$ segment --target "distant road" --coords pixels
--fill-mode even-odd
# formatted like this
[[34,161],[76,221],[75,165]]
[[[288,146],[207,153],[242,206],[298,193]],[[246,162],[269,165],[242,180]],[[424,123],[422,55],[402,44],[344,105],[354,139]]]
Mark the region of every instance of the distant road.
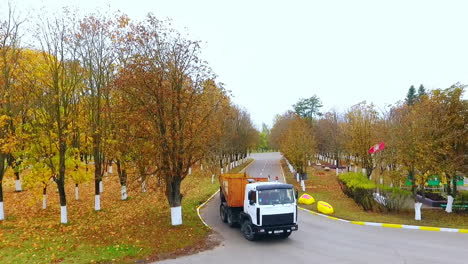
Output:
[[[295,232],[286,240],[274,239],[268,239],[250,242],[243,238],[239,228],[231,228],[220,221],[219,214],[219,197],[215,197],[202,211],[202,216],[213,229],[220,233],[224,239],[222,245],[212,250],[189,256],[171,260],[167,260],[159,263],[202,264],[212,263],[227,264],[247,264],[251,263],[268,264],[336,263],[370,263],[374,264],[391,263],[425,264],[436,263],[464,264],[468,263],[468,234],[385,228],[368,226],[359,226],[332,220],[310,214],[299,210],[299,231]],[[257,177],[278,176],[282,180],[280,163],[281,155],[278,153],[254,154],[255,162],[247,168],[247,173]]]

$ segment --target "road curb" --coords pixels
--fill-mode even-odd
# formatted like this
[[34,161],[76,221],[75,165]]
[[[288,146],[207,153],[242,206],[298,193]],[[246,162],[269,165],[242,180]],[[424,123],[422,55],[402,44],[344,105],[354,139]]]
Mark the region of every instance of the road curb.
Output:
[[331,216],[326,215],[309,210],[298,206],[298,209],[308,212],[311,214],[327,218],[332,220],[344,222],[349,223],[356,225],[374,226],[388,228],[408,229],[417,230],[440,232],[463,233],[468,234],[468,229],[462,229],[448,228],[438,227],[422,226],[408,225],[400,224],[382,223],[370,222],[354,221],[346,220]]
[[[381,223],[371,222],[353,221],[342,219],[335,217],[315,212],[298,206],[298,209],[308,212],[311,214],[327,218],[333,220],[357,225],[374,226],[388,228],[409,229],[414,230],[418,230],[438,232],[464,233],[468,235],[468,229],[457,229],[453,228],[435,227],[425,226],[405,225],[401,224]],[[282,165],[280,163],[281,171],[286,184],[286,179]]]
[[212,229],[209,225],[208,226],[202,217],[201,217],[200,213],[200,209],[204,207],[215,195],[219,193],[219,190],[217,190],[214,194],[209,197],[205,202],[198,206],[196,210],[197,210],[197,214],[200,219],[204,225],[210,229]]

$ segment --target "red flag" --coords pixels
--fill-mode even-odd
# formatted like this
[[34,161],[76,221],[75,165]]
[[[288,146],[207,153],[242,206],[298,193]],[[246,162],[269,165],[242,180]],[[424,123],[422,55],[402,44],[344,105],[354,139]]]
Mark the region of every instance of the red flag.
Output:
[[373,154],[384,149],[385,148],[385,144],[384,142],[380,142],[380,143],[375,145],[371,147],[368,151],[369,154]]

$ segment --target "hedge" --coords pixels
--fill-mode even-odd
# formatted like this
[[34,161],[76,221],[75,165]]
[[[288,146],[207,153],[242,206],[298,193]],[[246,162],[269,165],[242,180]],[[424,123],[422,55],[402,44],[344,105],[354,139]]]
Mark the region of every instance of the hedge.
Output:
[[360,173],[348,172],[350,173],[339,174],[338,180],[344,193],[351,198],[357,203],[362,206],[364,210],[369,211],[378,208],[385,208],[389,211],[398,211],[403,208],[407,199],[411,196],[411,192],[398,188],[381,185],[377,185],[372,181],[368,179],[366,175]]

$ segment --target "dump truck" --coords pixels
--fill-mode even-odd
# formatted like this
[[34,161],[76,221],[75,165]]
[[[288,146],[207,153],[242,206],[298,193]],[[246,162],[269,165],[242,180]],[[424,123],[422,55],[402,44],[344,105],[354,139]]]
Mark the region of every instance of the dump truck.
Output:
[[287,184],[276,182],[269,182],[269,178],[257,178],[249,177],[246,173],[232,174],[221,174],[219,178],[220,184],[220,219],[232,227],[240,225],[241,231],[246,239],[251,241],[255,240],[264,235],[274,235],[283,238],[289,237],[292,232],[298,230],[297,219],[298,214],[296,200],[297,202],[297,192],[291,184]]

